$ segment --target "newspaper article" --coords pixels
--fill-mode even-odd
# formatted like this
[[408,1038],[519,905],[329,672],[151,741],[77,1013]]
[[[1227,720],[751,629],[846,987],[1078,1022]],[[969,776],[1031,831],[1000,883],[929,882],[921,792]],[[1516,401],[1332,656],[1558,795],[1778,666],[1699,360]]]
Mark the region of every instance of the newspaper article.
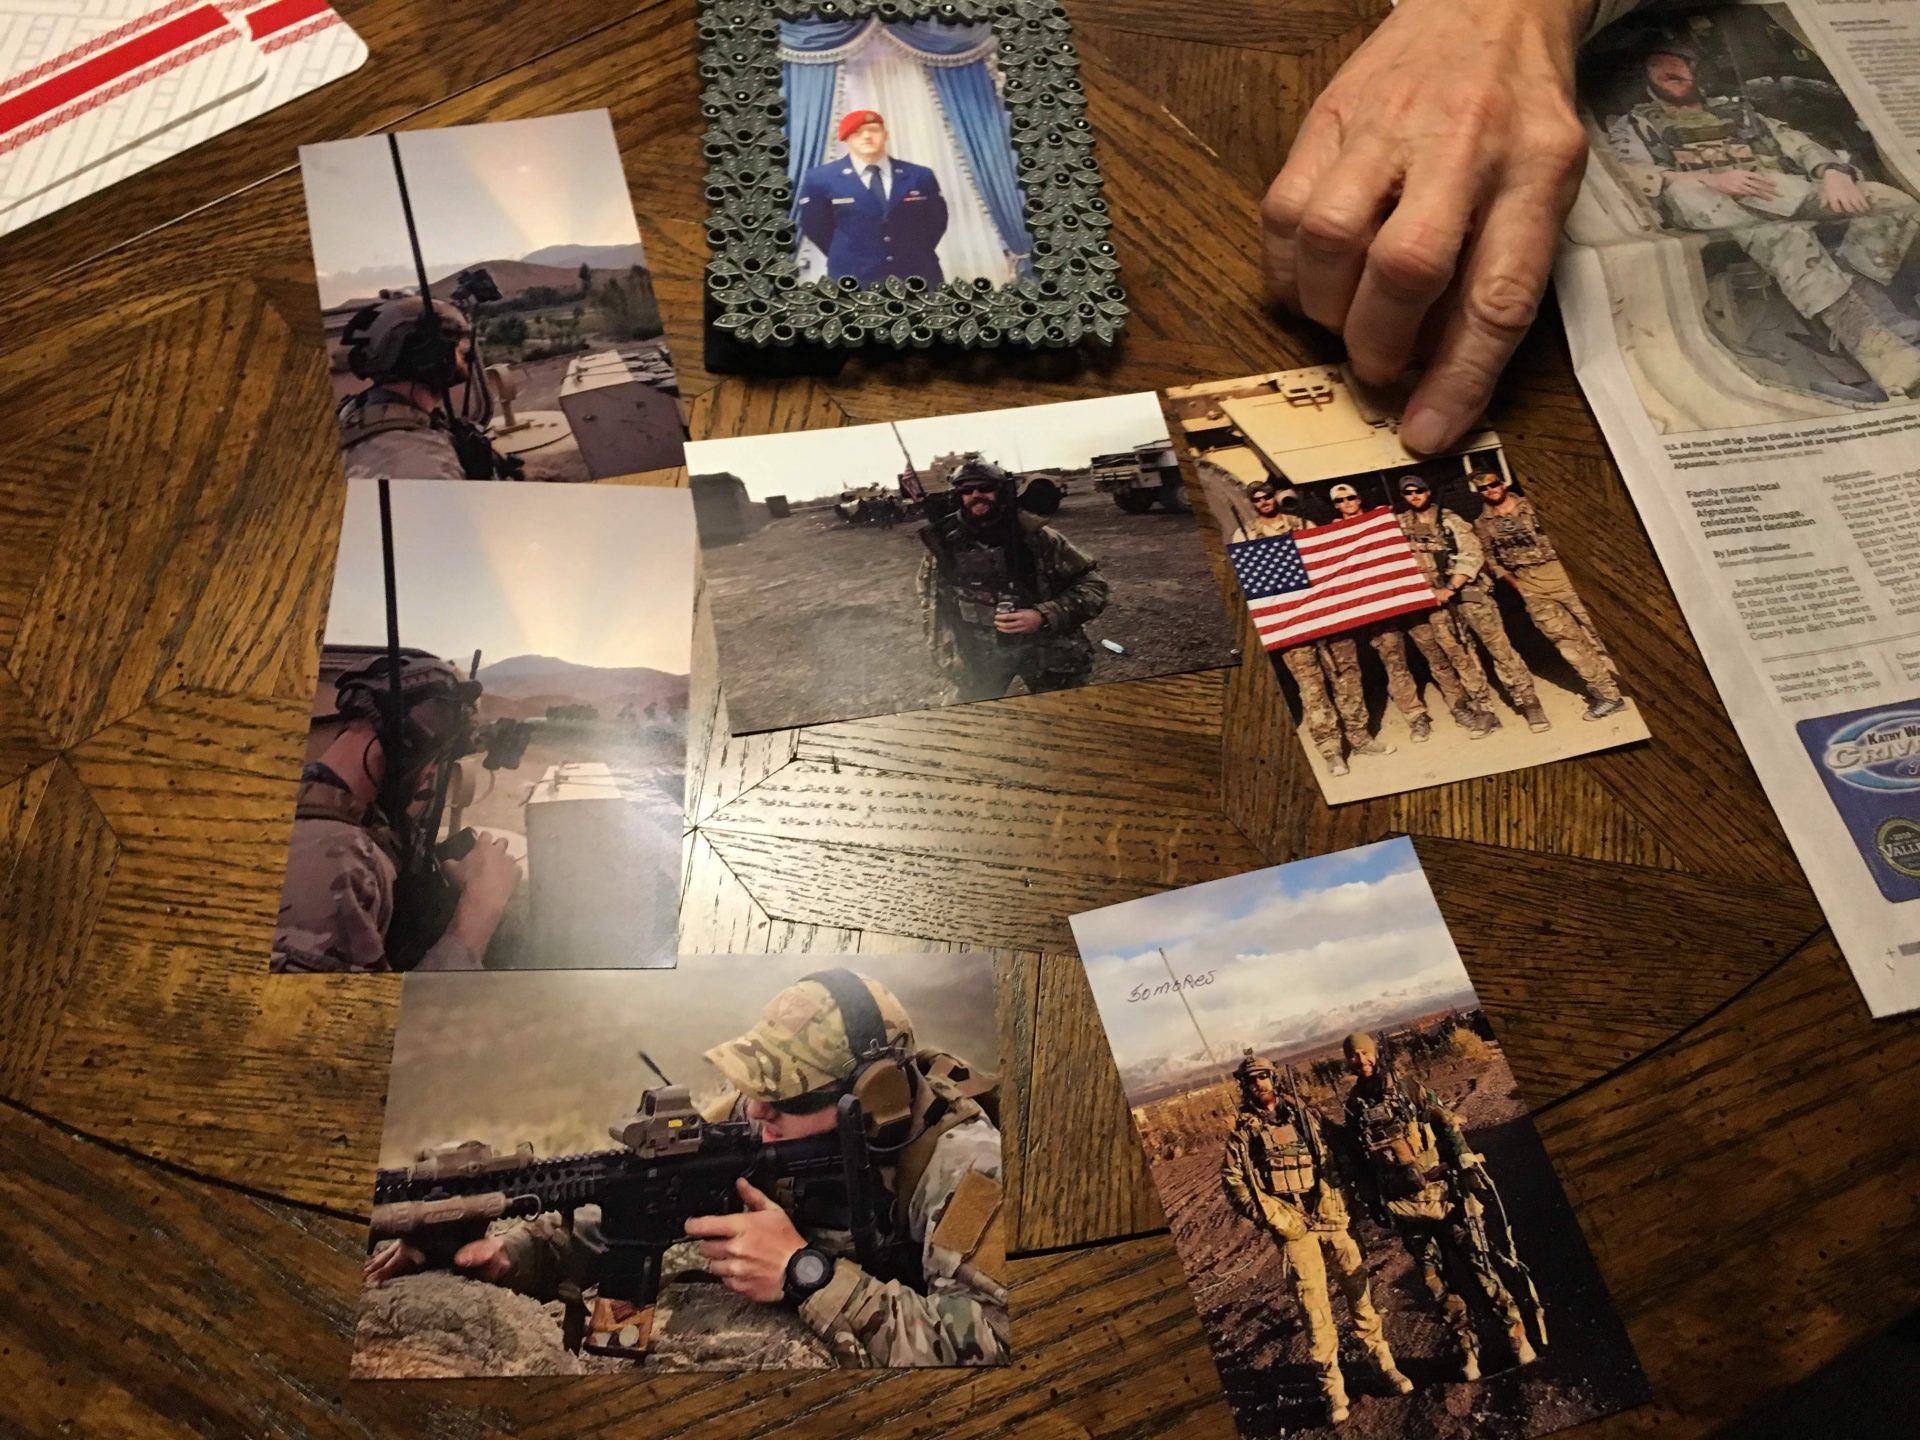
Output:
[[1594,149],[1555,278],[1577,370],[1740,735],[1875,1017],[1920,1005],[1920,895],[1920,391],[1920,0],[1799,0],[1651,9],[1605,30],[1583,55],[1579,103]]

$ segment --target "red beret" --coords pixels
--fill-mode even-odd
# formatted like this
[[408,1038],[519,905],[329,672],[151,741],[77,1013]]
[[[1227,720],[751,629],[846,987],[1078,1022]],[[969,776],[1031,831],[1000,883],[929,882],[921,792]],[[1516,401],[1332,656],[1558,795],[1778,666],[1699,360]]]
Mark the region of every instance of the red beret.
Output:
[[838,139],[844,142],[857,130],[866,124],[875,123],[884,124],[883,118],[878,112],[871,110],[858,110],[847,113],[842,119],[838,128]]

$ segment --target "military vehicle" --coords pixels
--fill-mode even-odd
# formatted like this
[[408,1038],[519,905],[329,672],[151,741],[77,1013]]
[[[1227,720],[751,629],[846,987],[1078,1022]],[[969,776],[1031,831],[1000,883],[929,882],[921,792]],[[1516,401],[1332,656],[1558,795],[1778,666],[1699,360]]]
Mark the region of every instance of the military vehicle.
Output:
[[1095,490],[1111,493],[1117,506],[1130,515],[1146,513],[1157,503],[1170,513],[1187,513],[1191,510],[1177,456],[1169,440],[1164,439],[1135,446],[1132,450],[1093,457],[1089,466]]
[[898,521],[903,513],[899,497],[877,484],[843,490],[833,508],[844,524],[856,525],[890,524]]

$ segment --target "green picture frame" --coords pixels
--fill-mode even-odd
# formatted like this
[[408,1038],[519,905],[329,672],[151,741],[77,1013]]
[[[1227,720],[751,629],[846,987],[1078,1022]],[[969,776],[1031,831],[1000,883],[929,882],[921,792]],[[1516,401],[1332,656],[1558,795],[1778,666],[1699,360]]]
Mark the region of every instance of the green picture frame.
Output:
[[[1113,344],[1128,314],[1075,49],[1064,9],[1052,0],[702,0],[699,16],[708,215],[707,315],[711,341],[757,351],[932,347],[1064,349],[1086,343]],[[989,22],[992,26],[1028,228],[1033,238],[1030,272],[1006,284],[958,278],[937,286],[897,276],[863,288],[851,279],[802,280],[794,253],[795,230],[778,22],[816,17],[846,21],[870,16],[885,21]]]

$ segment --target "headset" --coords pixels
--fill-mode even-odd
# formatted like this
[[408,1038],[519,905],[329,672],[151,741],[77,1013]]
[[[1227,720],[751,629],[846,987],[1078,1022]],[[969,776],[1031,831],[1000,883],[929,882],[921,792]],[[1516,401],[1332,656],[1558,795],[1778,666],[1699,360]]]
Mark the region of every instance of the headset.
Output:
[[861,1103],[870,1149],[882,1154],[901,1148],[910,1138],[915,1092],[911,1057],[897,1038],[889,1035],[879,1008],[866,984],[850,969],[838,968],[811,973],[802,979],[825,987],[841,1012],[854,1065],[843,1090]]

